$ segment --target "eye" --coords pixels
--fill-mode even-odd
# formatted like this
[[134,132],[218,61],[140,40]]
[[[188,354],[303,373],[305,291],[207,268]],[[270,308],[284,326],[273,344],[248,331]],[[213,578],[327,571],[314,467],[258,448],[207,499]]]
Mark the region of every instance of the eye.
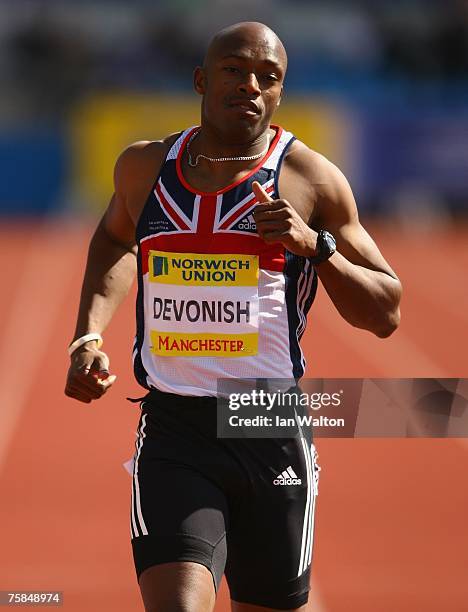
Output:
[[225,71],[231,73],[235,73],[239,72],[239,69],[233,66],[225,66],[224,68],[223,66],[223,71]]

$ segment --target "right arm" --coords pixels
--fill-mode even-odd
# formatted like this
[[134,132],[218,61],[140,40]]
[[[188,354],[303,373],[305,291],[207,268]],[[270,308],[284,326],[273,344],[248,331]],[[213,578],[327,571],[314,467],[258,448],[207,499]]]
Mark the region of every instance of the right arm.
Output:
[[[162,142],[141,142],[131,146],[122,153],[115,166],[114,177],[115,192],[90,242],[75,331],[72,341],[89,333],[103,333],[121,303],[128,293],[136,274],[136,256],[135,227],[167,148]],[[101,397],[114,382],[116,377],[109,374],[109,360],[106,354],[98,349],[96,341],[90,341],[72,352],[65,390],[66,395],[86,403]]]

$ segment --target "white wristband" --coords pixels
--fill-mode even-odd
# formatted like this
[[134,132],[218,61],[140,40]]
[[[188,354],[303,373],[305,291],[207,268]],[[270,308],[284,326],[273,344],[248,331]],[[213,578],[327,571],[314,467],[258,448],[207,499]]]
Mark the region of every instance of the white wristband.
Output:
[[103,343],[103,339],[99,333],[91,333],[84,335],[76,340],[70,344],[67,350],[70,357],[73,352],[86,343],[92,341],[97,341],[97,348],[99,349]]

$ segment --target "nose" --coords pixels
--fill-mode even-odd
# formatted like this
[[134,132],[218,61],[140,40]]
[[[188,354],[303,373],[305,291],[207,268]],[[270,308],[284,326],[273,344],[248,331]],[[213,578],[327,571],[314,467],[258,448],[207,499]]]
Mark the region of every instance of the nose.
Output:
[[243,94],[252,95],[260,95],[261,92],[258,81],[254,73],[248,73],[242,81],[238,86],[238,91]]

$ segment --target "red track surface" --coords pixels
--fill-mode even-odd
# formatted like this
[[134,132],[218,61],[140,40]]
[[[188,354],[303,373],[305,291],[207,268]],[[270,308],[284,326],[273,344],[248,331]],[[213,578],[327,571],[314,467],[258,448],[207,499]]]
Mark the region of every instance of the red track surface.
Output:
[[[89,230],[65,225],[33,226],[27,227],[3,226],[0,231],[4,265],[0,309],[3,345],[0,354],[0,589],[64,590],[66,612],[142,611],[132,563],[129,536],[130,479],[121,464],[132,455],[138,410],[123,398],[142,395],[132,377],[130,359],[134,323],[132,298],[127,301],[106,333],[106,346],[118,381],[111,393],[98,403],[83,405],[63,397],[63,389],[67,365],[65,349],[73,330]],[[333,612],[468,611],[468,531],[466,527],[468,440],[380,439],[321,439],[317,441],[322,468],[316,522],[311,610]],[[400,232],[374,230],[373,235],[404,283],[403,320],[398,332],[384,341],[348,326],[339,317],[322,289],[312,310],[304,346],[309,359],[308,376],[329,377],[467,377],[468,307],[466,293],[466,271],[468,267],[468,231],[401,237]],[[227,591],[224,584],[216,608],[217,612],[229,610]]]

